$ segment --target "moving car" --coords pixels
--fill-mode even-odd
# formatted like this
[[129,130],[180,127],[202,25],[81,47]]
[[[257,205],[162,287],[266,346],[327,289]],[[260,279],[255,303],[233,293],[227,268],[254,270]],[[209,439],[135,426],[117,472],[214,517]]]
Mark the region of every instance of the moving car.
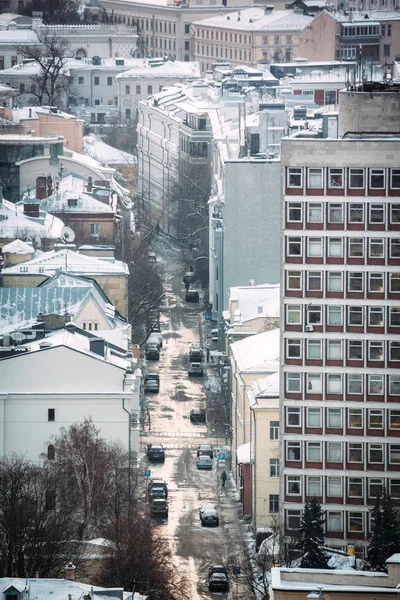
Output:
[[153,252],[149,252],[148,254],[148,258],[149,262],[153,262],[153,263],[157,262],[157,257],[155,253]]
[[153,343],[149,344],[146,344],[145,355],[146,359],[149,360],[159,360],[160,356],[159,348],[157,344]]
[[209,569],[209,576],[208,580],[209,586],[209,590],[212,592],[227,592],[229,589],[229,583],[228,576],[226,568],[221,565],[215,565]]
[[204,526],[219,526],[219,515],[215,508],[204,510],[201,515],[200,520],[201,518],[201,525]]
[[192,344],[189,351],[189,361],[192,362],[203,362],[204,355],[203,348],[200,344]]
[[158,443],[149,443],[147,449],[147,456],[149,461],[152,462],[164,462],[165,460],[165,451],[163,445]]
[[161,333],[160,332],[152,331],[147,340],[147,344],[154,344],[154,343],[158,345],[159,349],[161,349],[163,344],[163,338]]
[[202,455],[197,457],[196,464],[198,470],[212,470],[212,459],[208,456]]
[[186,293],[185,298],[186,302],[194,302],[198,303],[199,301],[199,292],[194,290],[187,290]]
[[151,502],[150,509],[150,513],[152,517],[163,518],[168,519],[168,503],[166,499],[164,498],[156,498]]
[[203,376],[203,367],[202,363],[196,362],[192,362],[194,363],[190,363],[188,370],[188,376]]
[[204,409],[192,409],[190,413],[190,421],[193,423],[205,423],[206,421],[206,410]]
[[[168,488],[166,483],[163,479],[159,478],[152,478],[149,483],[148,486],[148,496],[150,501],[153,496],[153,494],[152,490],[155,489],[161,488],[165,491],[164,492],[166,499],[168,496]],[[156,495],[160,494],[156,491]]]
[[199,516],[200,520],[201,520],[203,513],[207,511],[208,510],[216,510],[216,508],[214,504],[208,503],[203,505],[199,508]]
[[218,328],[215,328],[211,330],[212,341],[214,342],[218,342],[219,338]]
[[214,455],[212,447],[209,445],[199,445],[197,449],[197,456],[209,456],[212,460],[214,457]]
[[146,392],[153,392],[158,393],[159,391],[160,379],[158,374],[156,373],[148,373],[145,377],[144,383],[144,387]]

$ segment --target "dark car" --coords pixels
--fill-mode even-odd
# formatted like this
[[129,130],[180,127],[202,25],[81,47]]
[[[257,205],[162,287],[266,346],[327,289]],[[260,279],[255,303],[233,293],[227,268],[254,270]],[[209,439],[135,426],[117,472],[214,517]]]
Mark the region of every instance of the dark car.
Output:
[[198,303],[199,301],[199,292],[194,290],[188,290],[186,293],[185,298],[186,302],[194,302]]
[[192,344],[189,351],[189,361],[192,362],[203,362],[204,356],[203,347],[199,344]]
[[188,372],[188,376],[203,376],[203,367],[202,363],[198,362],[193,362],[189,364]]
[[228,576],[226,568],[220,565],[216,565],[209,569],[209,577],[208,581],[209,585],[209,590],[212,592],[227,592],[229,589],[229,583]]
[[192,409],[190,413],[190,421],[193,423],[205,423],[206,421],[206,410],[204,409]]
[[153,344],[147,344],[146,346],[145,355],[146,359],[151,360],[159,360],[160,356],[160,354],[159,349],[157,344],[151,343]]
[[147,451],[147,456],[149,461],[152,462],[164,462],[165,460],[165,452],[164,448],[162,444],[154,443],[156,444],[148,444]]
[[212,460],[214,457],[214,455],[212,447],[209,445],[199,445],[197,449],[197,456],[209,456]]
[[215,508],[210,509],[212,508],[202,511],[201,516],[201,525],[204,526],[219,526],[219,515]]
[[158,374],[156,373],[148,373],[145,377],[144,383],[144,387],[146,392],[153,392],[158,393],[159,391],[160,379]]
[[164,498],[154,498],[150,505],[150,513],[152,517],[163,518],[168,519],[168,501]]
[[[150,500],[153,496],[153,489],[155,489],[162,488],[164,491],[165,497],[168,497],[168,488],[166,483],[163,479],[159,478],[153,478],[149,481],[148,488],[148,496]],[[157,490],[156,495],[160,494]]]

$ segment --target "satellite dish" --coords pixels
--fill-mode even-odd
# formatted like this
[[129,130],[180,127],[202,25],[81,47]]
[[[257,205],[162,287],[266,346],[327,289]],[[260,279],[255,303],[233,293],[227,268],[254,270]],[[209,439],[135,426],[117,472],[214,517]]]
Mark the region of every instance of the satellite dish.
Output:
[[64,226],[61,231],[61,239],[64,243],[68,243],[73,242],[75,238],[75,234],[73,230],[69,227],[68,226]]

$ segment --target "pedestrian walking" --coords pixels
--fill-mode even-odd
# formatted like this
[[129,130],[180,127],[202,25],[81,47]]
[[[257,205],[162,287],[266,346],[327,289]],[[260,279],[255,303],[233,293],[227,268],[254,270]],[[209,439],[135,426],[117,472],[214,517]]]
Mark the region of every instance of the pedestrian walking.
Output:
[[225,470],[221,473],[221,482],[223,489],[225,486],[225,484],[227,476]]
[[210,361],[210,350],[207,346],[206,350],[207,362],[208,364]]

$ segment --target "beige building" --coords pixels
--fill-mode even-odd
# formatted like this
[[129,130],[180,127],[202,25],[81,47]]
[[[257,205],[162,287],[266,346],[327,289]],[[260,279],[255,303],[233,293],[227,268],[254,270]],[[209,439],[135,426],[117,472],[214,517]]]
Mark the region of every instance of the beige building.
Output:
[[265,284],[256,286],[255,285],[234,287],[230,288],[229,301],[229,305],[228,310],[224,312],[225,324],[227,328],[226,335],[229,344],[245,337],[273,329],[279,327],[280,301],[280,286],[277,284]]
[[193,23],[193,58],[200,63],[202,72],[212,69],[212,64],[218,61],[229,61],[233,66],[238,65],[256,66],[259,61],[278,62],[289,62],[298,56],[299,33],[312,22],[312,17],[304,15],[302,11],[294,10],[280,10],[267,5],[266,7],[252,7],[229,14],[222,14],[201,20]]

